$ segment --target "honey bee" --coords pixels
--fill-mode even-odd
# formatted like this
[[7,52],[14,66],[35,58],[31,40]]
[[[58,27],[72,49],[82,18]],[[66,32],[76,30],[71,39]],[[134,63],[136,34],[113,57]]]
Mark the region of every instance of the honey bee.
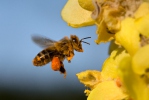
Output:
[[70,64],[71,60],[75,54],[74,55],[74,50],[78,52],[83,52],[82,44],[81,44],[82,42],[91,45],[87,42],[82,41],[85,39],[92,38],[90,37],[82,38],[80,41],[79,38],[75,35],[70,35],[70,39],[67,37],[62,38],[61,40],[57,41],[41,36],[37,35],[33,35],[32,38],[33,42],[34,42],[41,47],[45,49],[43,50],[37,54],[35,58],[33,60],[33,62],[32,60],[34,66],[42,66],[50,62],[51,62],[51,68],[55,71],[60,71],[63,75],[64,73],[64,79],[66,76],[66,71],[64,67],[63,61],[65,60],[63,59],[67,59]]

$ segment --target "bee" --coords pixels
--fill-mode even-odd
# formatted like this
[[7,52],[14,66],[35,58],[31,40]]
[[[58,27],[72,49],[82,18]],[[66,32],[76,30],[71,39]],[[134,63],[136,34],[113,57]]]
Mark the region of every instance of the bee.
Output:
[[65,60],[63,59],[68,59],[66,60],[70,63],[72,59],[75,54],[74,55],[74,50],[78,52],[83,52],[82,44],[80,43],[85,43],[91,45],[87,42],[82,41],[85,39],[91,38],[92,37],[81,38],[83,39],[79,40],[78,36],[74,35],[70,35],[70,38],[66,37],[62,38],[61,40],[57,41],[47,38],[43,36],[35,35],[33,35],[32,38],[33,42],[37,44],[39,46],[45,49],[42,50],[42,51],[37,54],[33,60],[33,62],[32,60],[34,66],[41,66],[45,65],[50,62],[51,62],[51,68],[55,71],[60,71],[60,73],[64,74],[64,77],[66,77],[66,71],[64,67],[63,61]]

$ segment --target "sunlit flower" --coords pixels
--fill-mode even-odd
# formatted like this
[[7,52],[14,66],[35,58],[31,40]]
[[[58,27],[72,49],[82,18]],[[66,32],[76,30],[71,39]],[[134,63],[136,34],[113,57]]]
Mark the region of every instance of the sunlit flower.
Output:
[[[94,18],[96,20],[97,30],[98,39],[95,42],[98,44],[102,42],[107,42],[115,38],[115,34],[119,31],[121,31],[121,27],[123,27],[121,23],[124,20],[129,17],[132,18],[133,18],[136,11],[139,7],[142,1],[143,0],[136,0],[138,1],[134,0],[104,0],[106,1],[100,0],[93,0],[93,2],[96,2],[96,6],[97,6],[98,6],[99,10],[97,15],[91,18]],[[107,37],[105,40],[104,37]],[[97,11],[97,10],[98,9],[94,10]],[[94,7],[96,8],[98,7],[96,7]]]
[[[123,57],[126,57],[130,55],[126,53],[125,50],[123,52],[121,49],[118,49],[112,52],[110,57],[106,59],[106,60],[103,65],[102,70],[101,72],[94,70],[88,70],[77,74],[77,76],[81,83],[83,83],[86,87],[91,88],[84,91],[88,97],[88,100],[119,100],[123,99],[128,98],[128,96],[123,89],[123,87],[119,78],[118,73],[118,67],[119,63]],[[118,52],[122,51],[121,53]]]
[[78,27],[86,26],[91,25],[92,25],[96,22],[90,17],[92,16],[90,16],[92,12],[84,9],[82,8],[81,7],[78,2],[78,0],[68,0],[61,13],[63,20],[66,21],[69,26],[77,28]]
[[81,0],[68,0],[68,1],[64,8],[62,12],[62,17],[70,26],[75,27],[79,27],[96,24],[97,28],[96,32],[97,34],[97,40],[94,41],[98,44],[102,42],[106,42],[111,41],[109,49],[109,56],[103,64],[101,71],[91,70],[87,70],[83,72],[78,73],[77,76],[80,82],[84,84],[87,88],[84,92],[88,96],[88,100],[128,100],[149,100],[149,61],[148,63],[149,57],[149,4],[149,0],[85,0],[87,1]]
[[86,1],[82,0],[78,0],[79,5],[84,9],[89,11],[93,11],[94,10],[94,6],[92,2],[92,0],[84,0]]
[[129,56],[131,57],[124,57],[119,66],[120,66],[119,69],[119,74],[123,84],[124,84],[125,87],[127,91],[133,100],[149,100],[149,61],[148,63],[149,56],[149,52],[148,54],[149,49],[149,45],[147,45],[139,49],[133,57]]
[[110,57],[106,59],[102,67],[102,71],[101,72],[94,70],[88,70],[77,74],[77,76],[81,83],[82,83],[87,87],[91,89],[86,89],[85,92],[88,97],[88,100],[120,100],[125,99],[130,100],[149,100],[149,61],[148,63],[149,56],[149,52],[148,54],[149,49],[149,45],[147,45],[139,49],[133,57],[129,55],[126,51],[121,48],[118,48],[111,53]]
[[[144,36],[146,37],[146,41],[148,36],[149,38],[149,27],[148,29],[149,23],[149,3],[142,3],[138,10],[138,12],[137,10],[134,16],[136,18],[127,18],[121,22],[121,30],[116,33],[115,37],[117,42],[121,44],[131,55],[134,55],[138,49],[144,45],[144,43],[143,43],[145,40]],[[145,8],[145,12],[144,10]],[[143,14],[142,12],[143,10]]]
[[[62,17],[68,24],[69,25],[73,27],[79,27],[91,25],[96,24],[97,28],[97,30],[96,32],[98,36],[98,38],[95,42],[98,44],[102,42],[107,42],[115,38],[115,34],[119,31],[120,31],[122,26],[121,21],[129,17],[130,18],[137,18],[141,17],[149,12],[147,3],[148,4],[149,1],[147,0],[85,0],[87,1],[81,0],[68,0],[67,4],[65,6],[62,11]],[[91,18],[92,16],[92,20]]]

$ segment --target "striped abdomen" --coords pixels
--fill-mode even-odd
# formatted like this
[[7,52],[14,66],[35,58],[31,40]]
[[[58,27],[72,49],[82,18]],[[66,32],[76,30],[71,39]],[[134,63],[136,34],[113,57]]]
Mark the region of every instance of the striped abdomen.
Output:
[[45,49],[46,50],[43,50],[37,54],[37,55],[33,60],[34,67],[35,66],[42,66],[50,62],[52,58],[51,59],[52,54],[50,57],[50,52],[49,51]]

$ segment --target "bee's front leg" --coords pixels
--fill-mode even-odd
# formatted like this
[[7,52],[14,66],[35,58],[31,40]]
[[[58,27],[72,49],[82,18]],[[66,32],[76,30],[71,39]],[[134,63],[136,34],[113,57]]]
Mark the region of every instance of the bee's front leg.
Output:
[[72,57],[70,56],[66,56],[66,58],[68,61],[68,63],[72,63],[71,62]]
[[68,63],[71,63],[71,60],[68,60]]
[[73,58],[74,54],[71,50],[69,53],[70,54],[66,56],[66,58],[68,61],[68,63],[70,63],[72,58]]

